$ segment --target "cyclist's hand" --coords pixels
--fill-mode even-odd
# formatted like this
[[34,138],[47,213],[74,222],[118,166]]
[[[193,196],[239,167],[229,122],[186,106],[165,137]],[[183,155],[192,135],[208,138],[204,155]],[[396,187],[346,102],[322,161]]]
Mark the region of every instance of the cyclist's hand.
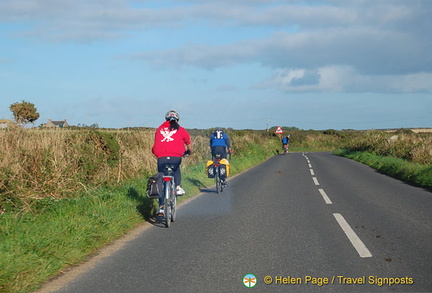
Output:
[[192,151],[190,150],[186,150],[184,154],[183,155],[183,156],[187,156],[192,154]]

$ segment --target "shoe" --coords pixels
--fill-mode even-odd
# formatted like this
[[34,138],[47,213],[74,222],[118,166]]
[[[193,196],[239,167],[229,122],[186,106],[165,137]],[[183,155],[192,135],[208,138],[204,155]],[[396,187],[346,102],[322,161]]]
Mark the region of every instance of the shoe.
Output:
[[182,187],[178,186],[176,188],[176,195],[179,196],[183,196],[185,193],[184,189]]
[[158,212],[157,215],[157,216],[162,217],[164,216],[164,207],[160,207]]

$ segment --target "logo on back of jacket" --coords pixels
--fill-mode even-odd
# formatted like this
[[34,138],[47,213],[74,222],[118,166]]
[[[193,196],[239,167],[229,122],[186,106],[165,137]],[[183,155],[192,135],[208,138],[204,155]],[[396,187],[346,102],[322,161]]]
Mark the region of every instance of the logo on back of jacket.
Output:
[[174,130],[170,131],[169,128],[164,128],[160,130],[160,132],[164,138],[160,141],[163,142],[169,142],[174,141],[174,138],[171,137],[178,131],[176,130]]

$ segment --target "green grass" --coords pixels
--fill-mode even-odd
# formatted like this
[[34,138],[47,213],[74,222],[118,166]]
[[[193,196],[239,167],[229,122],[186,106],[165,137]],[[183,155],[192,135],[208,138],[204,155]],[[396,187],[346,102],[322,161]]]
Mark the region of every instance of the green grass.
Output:
[[134,187],[126,186],[115,189],[100,189],[89,195],[84,195],[74,199],[66,199],[57,201],[47,200],[39,207],[38,213],[28,213],[20,215],[5,214],[1,216],[0,252],[2,256],[0,264],[0,292],[27,292],[34,289],[48,278],[54,276],[62,269],[70,265],[75,265],[83,261],[86,257],[97,249],[119,237],[143,221],[143,217],[138,208],[145,212],[151,204],[147,198],[137,195]]
[[[41,286],[48,278],[56,276],[60,271],[83,262],[98,249],[119,238],[138,225],[151,218],[157,207],[157,200],[148,199],[145,195],[145,191],[147,178],[141,178],[129,183],[114,187],[102,187],[75,198],[58,200],[46,199],[39,201],[32,213],[13,214],[7,213],[0,216],[0,292],[30,292]],[[272,150],[276,145],[274,139],[262,145],[252,144],[244,151],[231,159],[232,170],[231,175],[237,174],[264,161],[273,154]],[[205,161],[197,164],[185,167],[182,173],[184,189],[188,192],[185,196],[180,198],[180,202],[199,193],[201,188],[207,188],[213,185],[214,181],[206,177],[205,170]]]
[[351,151],[343,149],[339,149],[334,152],[335,155],[343,156],[365,164],[379,171],[379,172],[417,186],[432,189],[432,166],[414,163],[398,158],[387,156],[380,156],[369,152]]

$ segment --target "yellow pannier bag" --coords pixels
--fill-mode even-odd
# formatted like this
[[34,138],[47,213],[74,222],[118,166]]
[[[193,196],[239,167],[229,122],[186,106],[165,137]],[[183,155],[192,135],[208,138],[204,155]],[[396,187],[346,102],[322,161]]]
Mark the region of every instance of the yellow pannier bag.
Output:
[[214,178],[215,174],[214,173],[214,162],[211,160],[209,160],[206,165],[206,173],[208,178]]
[[228,177],[230,173],[230,164],[228,160],[226,159],[222,159],[220,162],[220,164],[222,164],[226,165],[226,177]]

